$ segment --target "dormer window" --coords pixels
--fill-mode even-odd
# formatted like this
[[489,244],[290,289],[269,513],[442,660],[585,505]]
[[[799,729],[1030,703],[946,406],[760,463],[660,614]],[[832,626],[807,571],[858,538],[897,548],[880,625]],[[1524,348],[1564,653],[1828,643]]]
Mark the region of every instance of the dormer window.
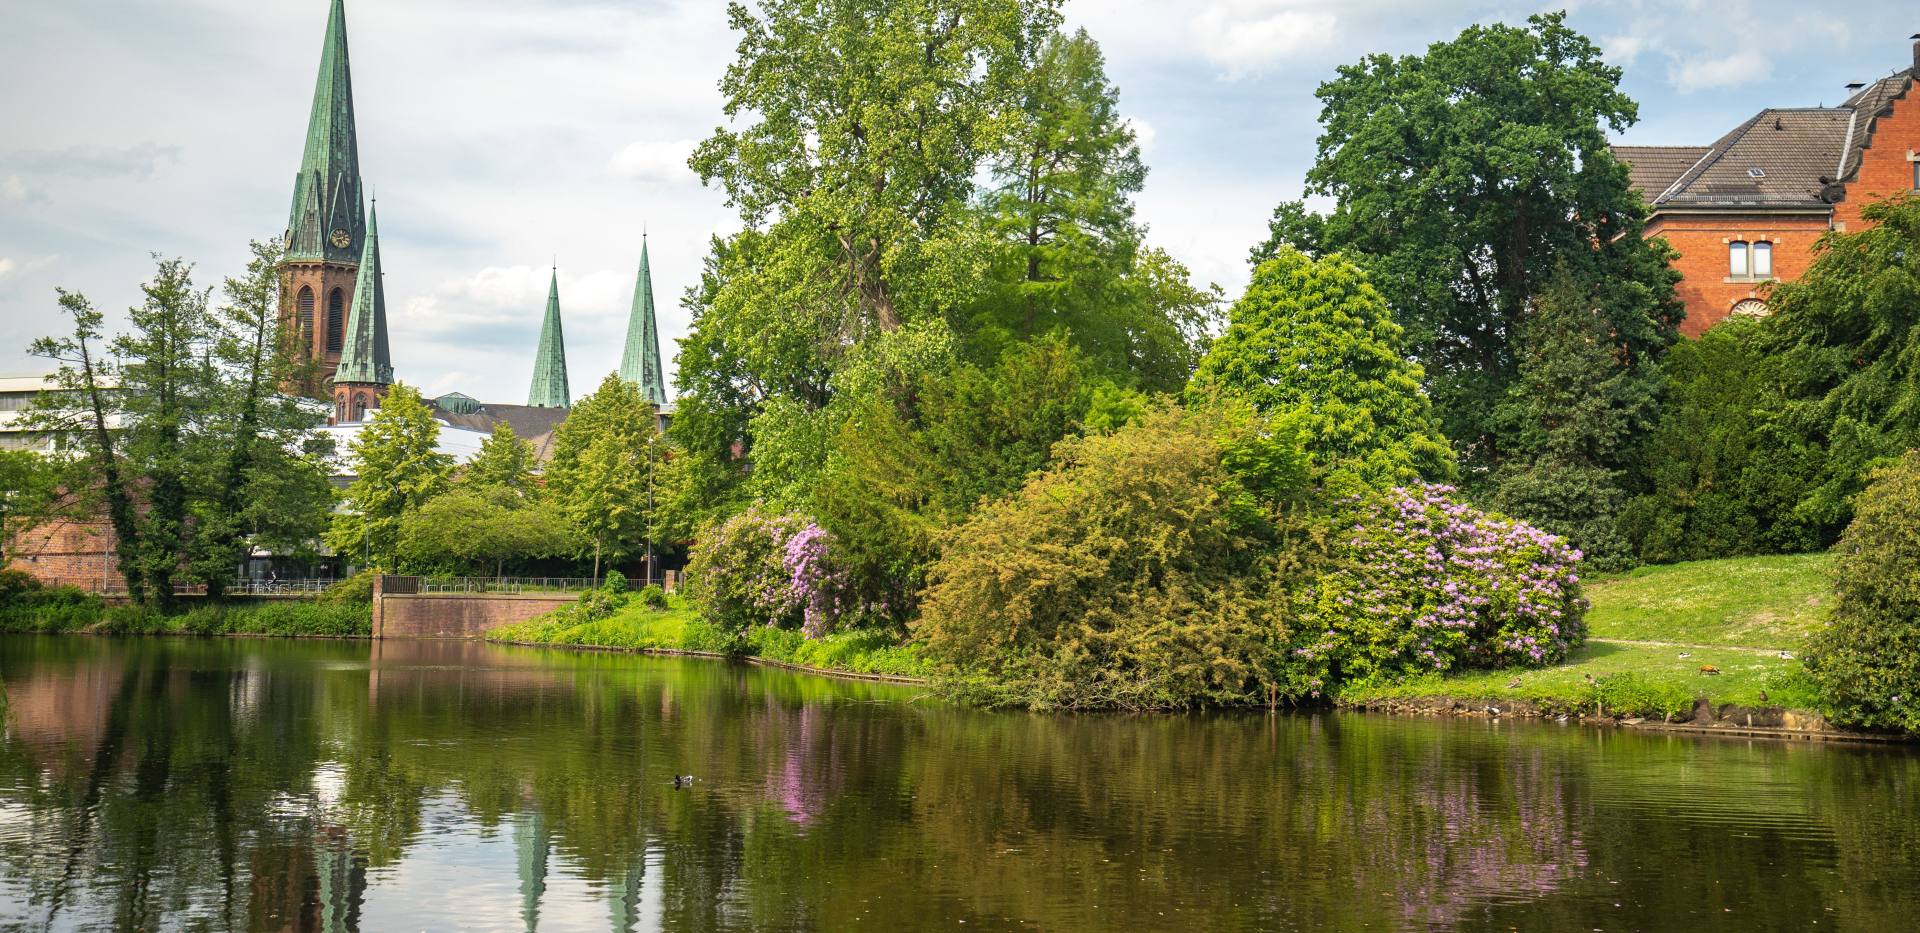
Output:
[[1748,175],[1752,178],[1756,179],[1765,178],[1765,173],[1763,169],[1756,167],[1752,167],[1747,170]]

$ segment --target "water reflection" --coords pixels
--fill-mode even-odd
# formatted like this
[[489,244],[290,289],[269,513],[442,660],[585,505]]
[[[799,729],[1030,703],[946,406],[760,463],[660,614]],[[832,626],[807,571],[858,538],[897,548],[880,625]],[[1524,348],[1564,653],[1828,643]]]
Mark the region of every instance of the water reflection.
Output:
[[902,687],[841,683],[710,662],[510,650],[463,643],[317,643],[0,638],[8,724],[0,749],[0,928],[249,930],[534,929],[998,929],[1606,930],[1901,929],[1920,906],[1920,764],[1908,751],[1702,740],[1546,726],[1312,716],[1050,717],[949,708]]

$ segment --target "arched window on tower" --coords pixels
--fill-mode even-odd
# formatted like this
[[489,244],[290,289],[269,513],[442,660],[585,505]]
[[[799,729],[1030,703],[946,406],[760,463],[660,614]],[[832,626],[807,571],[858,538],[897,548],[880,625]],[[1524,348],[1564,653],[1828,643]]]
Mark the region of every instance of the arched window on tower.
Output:
[[342,424],[349,423],[347,415],[348,409],[348,403],[347,396],[343,394],[336,398],[336,411],[335,420],[336,424]]
[[369,398],[367,394],[363,392],[355,395],[354,414],[354,422],[363,422],[365,419],[365,415],[368,404]]
[[345,318],[345,298],[343,289],[336,288],[329,294],[327,320],[327,340],[326,347],[328,353],[340,353],[343,345]]
[[315,302],[315,296],[311,287],[303,285],[298,293],[297,302],[297,325],[302,353],[310,353],[313,345]]

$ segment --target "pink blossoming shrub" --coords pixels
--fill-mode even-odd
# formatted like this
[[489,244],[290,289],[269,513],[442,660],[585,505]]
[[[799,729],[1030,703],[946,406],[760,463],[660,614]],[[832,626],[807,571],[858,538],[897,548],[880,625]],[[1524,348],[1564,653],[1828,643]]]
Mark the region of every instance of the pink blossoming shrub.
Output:
[[802,515],[769,513],[755,506],[709,529],[692,552],[689,566],[690,588],[706,619],[724,630],[739,634],[754,626],[800,629],[809,639],[824,636],[844,620],[868,608],[850,591],[848,572],[835,560],[833,536]]
[[1584,640],[1586,600],[1581,596],[1576,566],[1582,555],[1563,540],[1524,523],[1477,510],[1452,498],[1453,487],[1421,485],[1391,489],[1349,503],[1351,521],[1335,525],[1332,564],[1302,595],[1294,655],[1299,693],[1317,695],[1331,684],[1363,682],[1463,669],[1553,665]]

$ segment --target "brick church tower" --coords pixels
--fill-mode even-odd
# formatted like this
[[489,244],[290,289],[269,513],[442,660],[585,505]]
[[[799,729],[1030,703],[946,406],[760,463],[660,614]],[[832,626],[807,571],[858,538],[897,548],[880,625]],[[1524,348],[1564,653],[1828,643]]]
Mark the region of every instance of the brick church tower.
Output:
[[307,361],[314,363],[311,384],[289,387],[318,398],[331,396],[327,383],[341,364],[367,231],[359,167],[343,0],[332,1],[301,166],[296,179],[286,237],[286,252],[280,274],[283,323]]

